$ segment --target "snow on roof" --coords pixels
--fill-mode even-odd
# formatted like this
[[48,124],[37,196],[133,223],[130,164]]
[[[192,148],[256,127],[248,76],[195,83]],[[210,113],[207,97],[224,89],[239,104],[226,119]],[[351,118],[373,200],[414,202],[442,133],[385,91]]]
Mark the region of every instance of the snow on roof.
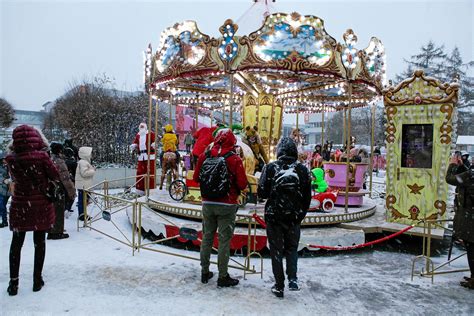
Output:
[[459,135],[457,138],[456,144],[459,145],[474,145],[474,136],[468,135]]

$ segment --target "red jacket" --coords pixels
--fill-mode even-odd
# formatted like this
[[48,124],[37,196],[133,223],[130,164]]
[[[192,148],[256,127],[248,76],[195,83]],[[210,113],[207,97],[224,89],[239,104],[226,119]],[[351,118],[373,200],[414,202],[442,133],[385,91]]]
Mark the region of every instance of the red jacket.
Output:
[[[201,198],[204,201],[216,202],[230,204],[238,204],[237,200],[241,191],[247,187],[248,183],[245,170],[241,158],[235,154],[228,157],[226,160],[228,170],[231,184],[229,194],[220,198],[212,199]],[[221,156],[234,149],[237,140],[230,129],[220,130],[217,135],[210,154],[212,157]],[[199,157],[193,176],[193,180],[199,183],[199,175],[200,169],[206,157],[204,151]]]
[[213,127],[203,127],[196,131],[193,135],[196,141],[193,147],[192,154],[199,157],[205,151],[206,147],[214,141],[213,133],[217,127],[215,126]]
[[48,180],[59,180],[59,174],[57,170],[44,148],[47,146],[43,140],[41,135],[35,128],[25,125],[21,125],[13,130],[13,154],[9,154],[6,158],[7,163],[15,184],[10,210],[10,229],[14,231],[42,231],[49,230],[53,225],[55,221],[55,213],[53,204],[49,202],[44,193],[48,184]]

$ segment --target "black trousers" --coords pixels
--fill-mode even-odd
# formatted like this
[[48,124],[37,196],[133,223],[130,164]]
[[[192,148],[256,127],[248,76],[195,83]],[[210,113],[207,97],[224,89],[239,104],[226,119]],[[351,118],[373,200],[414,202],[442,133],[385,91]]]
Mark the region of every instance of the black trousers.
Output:
[[284,279],[285,281],[283,266],[283,258],[286,258],[286,273],[288,277],[288,280],[297,280],[297,265],[298,255],[297,251],[300,238],[300,223],[292,224],[277,222],[267,222],[267,229],[266,227],[267,236],[270,248],[270,253],[272,264],[272,270],[274,275],[276,286],[282,290],[284,287]]
[[467,257],[469,266],[471,273],[471,278],[474,278],[474,243],[472,242],[468,242],[464,241],[465,246],[467,251]]
[[[19,274],[20,261],[21,255],[21,250],[26,236],[26,232],[13,232],[12,240],[11,244],[9,257],[10,271],[10,278],[18,278]],[[34,260],[34,272],[33,274],[34,280],[38,280],[42,277],[42,272],[45,256],[45,239],[46,231],[34,231],[33,235],[35,251]]]

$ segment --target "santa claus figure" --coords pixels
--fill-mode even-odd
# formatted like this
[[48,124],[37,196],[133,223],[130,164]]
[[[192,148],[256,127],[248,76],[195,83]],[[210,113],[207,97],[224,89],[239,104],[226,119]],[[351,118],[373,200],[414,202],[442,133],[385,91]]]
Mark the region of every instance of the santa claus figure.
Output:
[[[132,145],[130,145],[130,149],[136,152],[138,156],[137,175],[136,192],[143,195],[145,192],[145,185],[146,177],[142,176],[147,174],[148,160],[150,160],[149,165],[150,169],[149,171],[150,177],[149,188],[154,190],[155,186],[155,136],[154,132],[150,132],[148,131],[146,123],[140,123],[139,127],[139,131],[136,136]],[[150,155],[148,158],[148,149],[150,149]],[[150,143],[150,148],[147,147]]]

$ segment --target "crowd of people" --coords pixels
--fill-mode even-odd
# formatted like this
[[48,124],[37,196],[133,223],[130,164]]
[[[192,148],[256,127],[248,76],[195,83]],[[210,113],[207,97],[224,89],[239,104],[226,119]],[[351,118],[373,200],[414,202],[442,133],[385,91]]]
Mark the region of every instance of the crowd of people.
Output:
[[[35,249],[34,264],[33,291],[39,291],[44,285],[42,274],[46,248],[45,239],[62,239],[70,237],[64,230],[64,214],[70,214],[77,190],[79,220],[85,220],[83,206],[89,199],[84,190],[92,186],[95,169],[91,163],[92,147],[75,148],[69,139],[63,144],[55,142],[49,144],[41,132],[33,127],[23,125],[14,129],[8,155],[0,155],[0,205],[1,227],[9,227],[12,232],[12,239],[9,256],[10,268],[10,281],[7,290],[10,296],[18,293],[21,250],[27,232],[32,231]],[[286,259],[286,273],[289,291],[300,290],[297,274],[298,249],[301,223],[309,208],[313,189],[321,193],[327,188],[321,167],[322,161],[336,159],[337,151],[332,152],[330,143],[315,148],[311,164],[312,172],[301,160],[301,153],[298,149],[298,140],[293,137],[283,137],[277,145],[276,160],[265,165],[259,178],[257,194],[260,199],[265,200],[265,223],[275,283],[270,290],[276,297],[283,298],[285,287],[285,271],[282,260]],[[230,287],[238,285],[239,281],[228,274],[228,264],[230,256],[230,244],[234,231],[237,211],[239,206],[237,199],[239,195],[247,190],[248,182],[241,157],[238,153],[237,139],[229,128],[221,128],[213,138],[213,143],[196,155],[197,142],[192,151],[196,161],[193,180],[200,184],[202,199],[202,240],[200,253],[201,267],[201,282],[207,284],[214,275],[210,268],[210,257],[216,232],[219,240],[218,253],[218,287]],[[456,186],[456,214],[454,220],[454,229],[456,237],[462,240],[466,246],[471,275],[460,282],[463,286],[474,290],[474,171],[465,155],[455,154],[451,160],[446,177],[448,183]],[[168,128],[163,139],[168,151],[176,151],[172,129]],[[350,161],[367,159],[367,153],[351,150]],[[50,192],[51,183],[55,183],[60,193],[52,196]],[[8,223],[6,206],[10,195],[12,196]],[[213,129],[206,129],[200,133],[212,134]],[[140,149],[140,139],[135,149]],[[346,159],[341,152],[340,159]]]

